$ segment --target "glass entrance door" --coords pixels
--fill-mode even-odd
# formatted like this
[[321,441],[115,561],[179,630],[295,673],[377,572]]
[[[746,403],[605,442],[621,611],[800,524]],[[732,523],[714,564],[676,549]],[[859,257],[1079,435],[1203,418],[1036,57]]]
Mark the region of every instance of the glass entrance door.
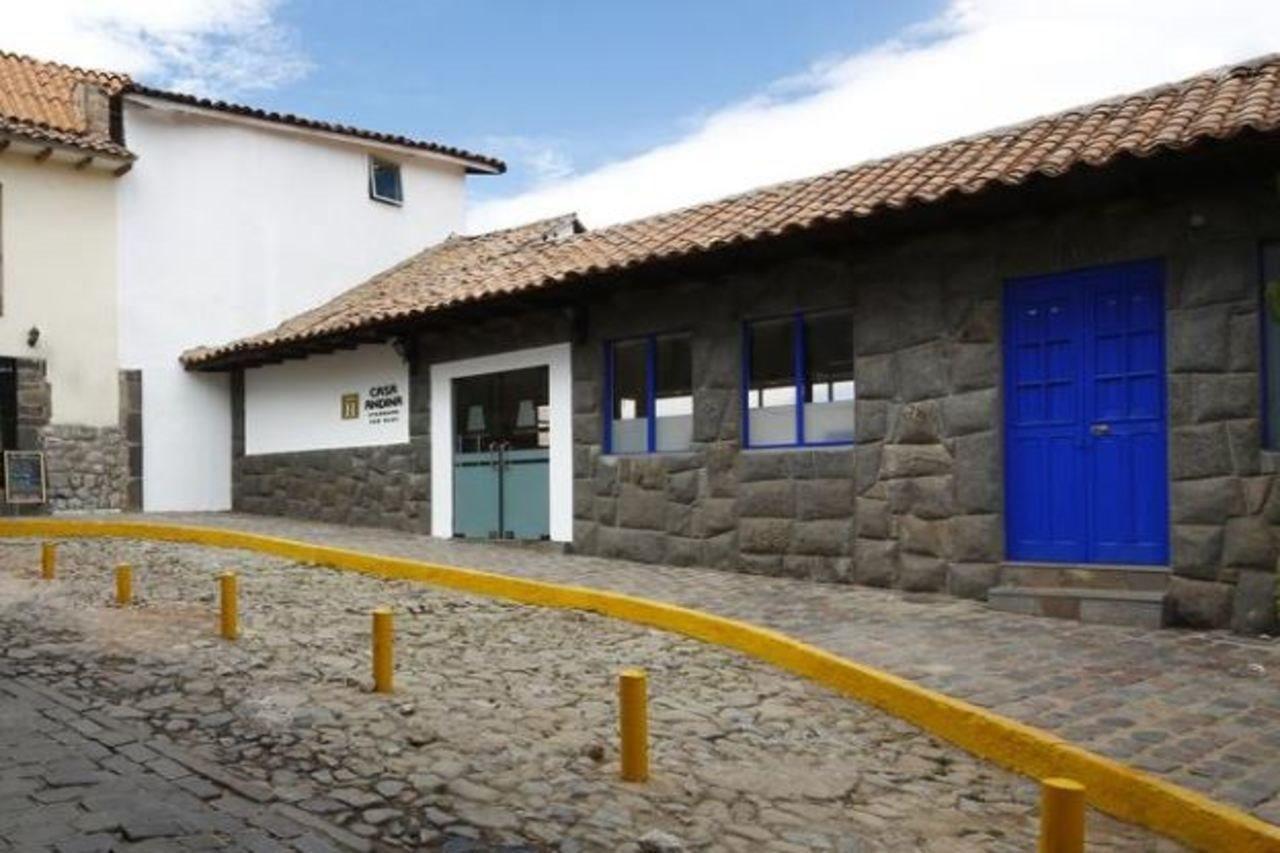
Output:
[[549,372],[546,366],[453,379],[454,421],[454,536],[471,538],[549,539]]

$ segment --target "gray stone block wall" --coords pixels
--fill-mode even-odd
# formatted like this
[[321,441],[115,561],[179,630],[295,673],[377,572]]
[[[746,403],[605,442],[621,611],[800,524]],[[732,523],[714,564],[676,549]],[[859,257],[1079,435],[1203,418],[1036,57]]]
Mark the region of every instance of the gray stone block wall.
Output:
[[243,456],[233,461],[233,508],[238,511],[313,519],[327,522],[367,526],[379,526],[419,532],[430,532],[429,446],[421,442],[397,445]]

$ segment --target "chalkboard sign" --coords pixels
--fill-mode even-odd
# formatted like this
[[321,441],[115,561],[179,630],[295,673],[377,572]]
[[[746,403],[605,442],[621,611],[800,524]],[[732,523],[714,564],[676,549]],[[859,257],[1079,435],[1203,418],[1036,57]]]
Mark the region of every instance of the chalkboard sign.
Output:
[[44,455],[38,451],[4,451],[4,481],[6,502],[12,504],[43,504],[46,499]]

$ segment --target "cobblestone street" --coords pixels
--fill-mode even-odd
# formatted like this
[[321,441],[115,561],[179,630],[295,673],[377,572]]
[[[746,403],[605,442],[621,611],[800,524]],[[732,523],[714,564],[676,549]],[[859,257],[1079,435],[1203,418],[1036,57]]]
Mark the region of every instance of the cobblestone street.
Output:
[[314,542],[619,591],[677,603],[775,628],[821,647],[1057,733],[1087,747],[1241,807],[1273,823],[1280,823],[1280,642],[1216,632],[1129,629],[999,613],[975,602],[948,597],[746,575],[704,568],[659,566],[433,538],[414,534],[232,513],[142,516],[154,520],[225,526]]
[[[676,636],[582,613],[530,608],[290,563],[254,554],[157,543],[98,540],[62,543],[57,581],[39,581],[35,541],[0,543],[0,683],[18,711],[6,715],[5,742],[22,744],[0,763],[0,814],[59,808],[58,814],[0,824],[3,843],[21,851],[60,841],[64,850],[217,848],[263,850],[382,846],[466,849],[654,850],[685,849],[1022,851],[1033,847],[1037,821],[1034,784],[980,762],[886,715],[740,656]],[[619,668],[638,665],[650,671],[654,778],[643,786],[617,782],[614,679]],[[389,698],[369,693],[369,608],[392,603],[397,611],[397,692]],[[234,644],[214,637],[216,572],[231,565],[240,572],[244,636]],[[1089,835],[1097,850],[1175,850],[1147,833],[1091,813]],[[132,786],[155,794],[102,817],[100,785],[129,798],[113,778],[57,776],[59,769],[128,775]],[[111,567],[120,561],[134,565],[138,604],[125,610],[110,605]],[[56,690],[64,703],[46,709],[25,685]],[[138,734],[116,744],[98,732],[124,728]]]

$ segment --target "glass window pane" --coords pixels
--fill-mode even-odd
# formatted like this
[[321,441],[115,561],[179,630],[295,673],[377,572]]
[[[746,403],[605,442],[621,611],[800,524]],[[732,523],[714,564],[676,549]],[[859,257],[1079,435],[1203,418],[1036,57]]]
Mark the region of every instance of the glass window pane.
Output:
[[1262,267],[1263,307],[1264,317],[1263,328],[1266,388],[1265,413],[1266,429],[1265,444],[1268,449],[1280,449],[1280,243],[1271,243],[1263,247]]
[[612,344],[613,390],[610,419],[611,439],[611,451],[615,453],[629,453],[644,452],[648,450],[647,431],[647,358],[648,342],[644,339],[631,340]]
[[854,390],[852,319],[850,312],[831,312],[804,317],[806,350],[805,365],[805,401],[804,424],[806,443],[851,442],[854,437]]
[[387,200],[401,201],[402,197],[399,166],[396,164],[374,159],[371,166],[372,171],[373,193],[376,198]]
[[748,327],[748,340],[750,359],[747,397],[749,441],[752,446],[794,444],[797,440],[795,419],[796,395],[794,371],[795,323],[793,317],[753,322]]
[[659,451],[674,451],[687,450],[692,443],[693,410],[691,346],[689,334],[659,336],[656,340],[656,365],[654,411],[656,436],[655,449]]

